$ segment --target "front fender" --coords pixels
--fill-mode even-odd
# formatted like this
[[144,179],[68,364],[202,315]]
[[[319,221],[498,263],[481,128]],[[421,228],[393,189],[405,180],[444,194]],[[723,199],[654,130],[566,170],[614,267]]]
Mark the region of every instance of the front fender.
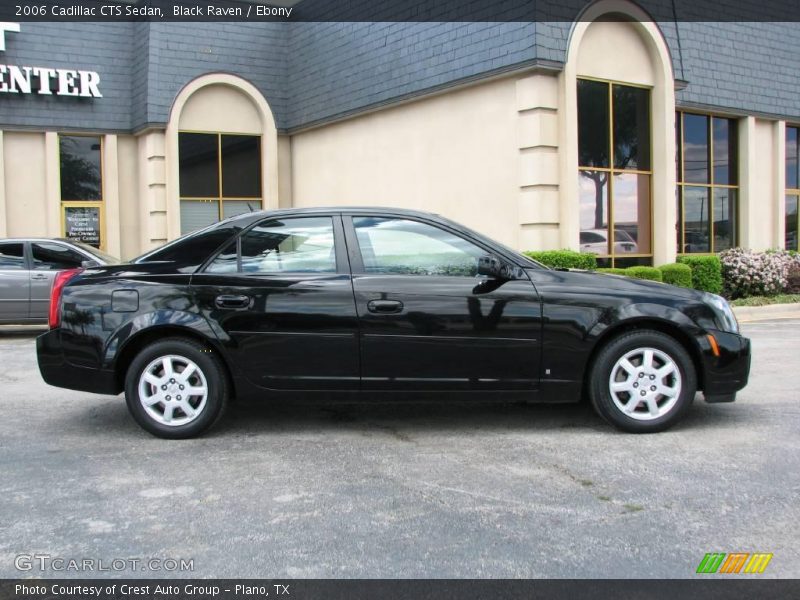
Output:
[[686,332],[702,333],[700,328],[683,312],[671,306],[647,302],[619,305],[613,310],[603,312],[587,333],[587,338],[592,339],[600,339],[609,331],[621,325],[634,324],[638,321],[660,322],[667,327],[679,327]]

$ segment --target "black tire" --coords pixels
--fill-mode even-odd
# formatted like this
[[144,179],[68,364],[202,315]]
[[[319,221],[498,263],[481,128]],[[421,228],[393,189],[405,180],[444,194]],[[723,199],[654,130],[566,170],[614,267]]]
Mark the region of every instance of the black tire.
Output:
[[[125,385],[126,403],[131,414],[138,424],[148,432],[160,438],[175,439],[183,439],[198,436],[208,430],[222,417],[229,400],[230,390],[224,367],[218,355],[206,345],[193,340],[182,338],[170,338],[150,344],[141,350],[131,363],[126,374]],[[195,382],[201,374],[205,381],[207,391],[202,409],[192,418],[179,407],[175,410],[181,419],[192,419],[184,424],[167,425],[150,415],[140,399],[139,384],[144,370],[157,359],[166,356],[188,359],[196,365],[200,373],[192,378]],[[155,403],[154,411],[164,410],[164,403]],[[200,397],[193,397],[193,401],[200,405]]]
[[[612,425],[624,431],[634,433],[652,433],[666,430],[677,422],[685,415],[692,403],[697,389],[696,371],[690,356],[681,344],[667,334],[651,330],[640,330],[621,335],[611,341],[600,350],[590,369],[588,385],[590,399],[597,413]],[[615,402],[610,389],[612,370],[616,371],[618,378],[620,373],[615,367],[618,362],[629,353],[650,348],[664,353],[674,363],[680,375],[681,390],[668,412],[656,417],[650,417],[640,413],[649,412],[644,401],[636,407],[635,412],[640,418],[634,418],[622,410]],[[648,387],[651,382],[649,375],[631,375],[629,381],[635,381],[642,387]],[[653,392],[653,397],[664,407],[668,406],[668,397]],[[637,398],[626,392],[616,394],[620,402]],[[674,386],[674,380],[668,376],[664,381]],[[644,385],[640,384],[638,377],[645,381]],[[637,368],[641,366],[631,362]]]

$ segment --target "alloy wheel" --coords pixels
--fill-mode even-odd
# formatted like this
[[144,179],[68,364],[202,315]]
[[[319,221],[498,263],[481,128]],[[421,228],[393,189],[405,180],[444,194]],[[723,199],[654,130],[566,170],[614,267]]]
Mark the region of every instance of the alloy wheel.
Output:
[[644,347],[631,350],[618,359],[611,370],[609,381],[609,389],[613,402],[622,413],[636,420],[649,421],[662,417],[672,410],[680,397],[682,384],[681,374],[677,364],[667,353],[652,347]]
[[154,421],[167,426],[178,426],[185,425],[195,420],[204,410],[208,396],[208,385],[205,375],[196,363],[185,357],[177,355],[169,355],[156,358],[150,362],[140,375],[138,387],[138,399],[146,412]]

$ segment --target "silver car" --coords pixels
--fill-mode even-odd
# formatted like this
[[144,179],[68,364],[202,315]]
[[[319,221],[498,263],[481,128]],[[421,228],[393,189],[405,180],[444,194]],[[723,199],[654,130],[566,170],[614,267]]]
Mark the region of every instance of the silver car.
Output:
[[56,274],[60,271],[68,269],[120,263],[117,259],[81,242],[63,239],[31,238],[0,239],[0,324],[19,323],[34,323],[47,322],[51,287]]

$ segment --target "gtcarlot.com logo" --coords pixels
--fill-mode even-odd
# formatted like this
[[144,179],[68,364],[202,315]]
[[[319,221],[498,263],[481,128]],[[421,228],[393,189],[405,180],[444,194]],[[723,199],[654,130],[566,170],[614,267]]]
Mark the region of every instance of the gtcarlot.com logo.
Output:
[[707,553],[701,561],[697,568],[696,572],[700,574],[712,574],[716,573],[721,574],[762,574],[773,557],[773,553]]
[[138,558],[134,557],[105,559],[84,557],[80,558],[69,558],[53,556],[49,554],[20,554],[15,557],[14,565],[17,570],[22,571],[88,572],[160,571],[179,572],[189,572],[194,571],[194,559],[174,558]]

